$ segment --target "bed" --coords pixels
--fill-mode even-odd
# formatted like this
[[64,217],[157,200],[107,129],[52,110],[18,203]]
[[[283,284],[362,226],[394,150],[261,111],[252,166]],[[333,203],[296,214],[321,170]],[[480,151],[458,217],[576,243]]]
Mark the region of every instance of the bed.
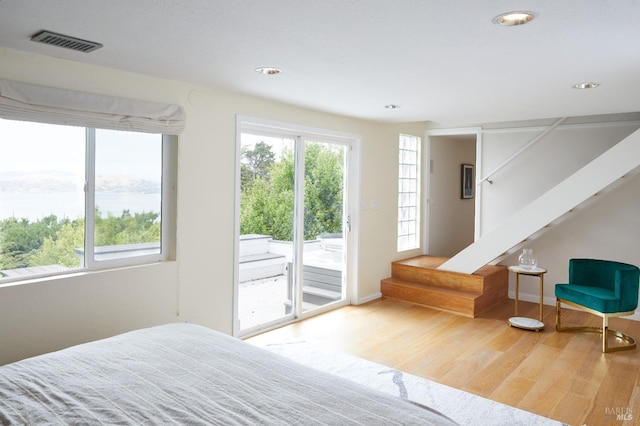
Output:
[[0,425],[76,424],[213,425],[352,424],[367,425],[420,424],[451,425],[453,421],[433,410],[302,365],[237,339],[197,325],[177,323],[143,329],[27,359],[0,367]]

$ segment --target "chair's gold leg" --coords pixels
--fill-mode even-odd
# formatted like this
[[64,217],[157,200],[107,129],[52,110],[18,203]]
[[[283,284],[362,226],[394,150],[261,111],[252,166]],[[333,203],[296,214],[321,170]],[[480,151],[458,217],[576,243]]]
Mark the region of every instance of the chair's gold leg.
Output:
[[611,335],[622,342],[621,346],[609,347],[608,344],[608,338],[606,345],[603,349],[603,352],[607,353],[625,350],[630,350],[636,348],[636,342],[634,338],[621,332],[613,330],[608,330],[606,334]]
[[[593,332],[602,334],[602,352],[607,353],[625,350],[636,349],[636,342],[634,338],[618,331],[608,329],[608,320],[611,315],[605,314],[565,301],[561,301],[561,299],[557,299],[556,306],[556,330],[559,332]],[[597,327],[577,326],[568,327],[561,324],[561,303],[565,303],[580,309],[602,317],[603,319],[602,328]],[[621,342],[621,346],[609,347],[609,334]],[[623,313],[613,316],[619,316],[632,315],[633,311],[627,313]]]
[[602,336],[602,341],[603,339],[602,345],[602,349],[603,353],[606,353],[608,349],[608,321],[608,317],[605,315],[603,315]]

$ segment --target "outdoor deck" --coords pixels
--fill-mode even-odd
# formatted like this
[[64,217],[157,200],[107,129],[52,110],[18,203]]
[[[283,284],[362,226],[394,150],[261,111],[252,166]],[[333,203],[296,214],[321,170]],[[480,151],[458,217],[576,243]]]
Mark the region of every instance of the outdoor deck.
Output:
[[[290,295],[292,278],[290,275],[292,258],[291,243],[275,242],[267,236],[252,235],[241,238],[239,297],[239,316],[241,329],[248,329],[278,319],[289,313],[291,308],[291,299]],[[342,295],[342,249],[341,238],[326,238],[305,243],[303,258],[303,310],[309,310],[340,299]]]

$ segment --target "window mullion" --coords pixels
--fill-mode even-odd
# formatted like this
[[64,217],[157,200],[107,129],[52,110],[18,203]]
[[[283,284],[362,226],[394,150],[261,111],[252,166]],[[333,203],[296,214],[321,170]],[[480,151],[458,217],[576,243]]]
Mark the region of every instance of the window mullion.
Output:
[[304,246],[304,217],[305,201],[304,197],[305,189],[305,143],[301,136],[297,136],[295,140],[294,159],[294,224],[293,241],[294,246],[293,255],[295,282],[294,287],[296,294],[293,301],[295,318],[299,318],[303,311],[303,288],[302,284],[303,280]]
[[95,259],[94,255],[95,249],[95,234],[94,230],[95,224],[95,133],[95,128],[86,128],[86,156],[85,171],[86,175],[85,186],[85,252],[84,263],[85,267],[90,268],[95,265]]
[[171,164],[168,160],[171,155],[171,148],[170,139],[173,137],[168,135],[162,135],[162,162],[161,195],[161,209],[160,216],[162,225],[161,230],[161,255],[162,259],[167,259],[168,255],[168,251],[167,243],[169,240],[169,229],[175,225],[170,225],[174,220],[170,213],[170,204],[175,195],[175,189],[174,172],[171,168]]

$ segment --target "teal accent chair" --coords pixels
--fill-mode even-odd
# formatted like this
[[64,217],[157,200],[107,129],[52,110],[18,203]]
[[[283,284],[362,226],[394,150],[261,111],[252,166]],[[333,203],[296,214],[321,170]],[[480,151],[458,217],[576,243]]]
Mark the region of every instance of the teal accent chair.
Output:
[[[608,329],[608,318],[614,317],[633,315],[638,305],[638,295],[640,279],[640,270],[637,266],[608,260],[588,259],[569,259],[569,283],[555,284],[556,308],[556,330],[560,332],[567,331],[582,331],[597,332],[602,334],[602,352],[611,352],[636,348],[635,339],[623,333]],[[599,316],[603,318],[602,328],[596,327],[567,327],[561,325],[561,303]],[[609,347],[609,339],[611,334],[621,344]]]

